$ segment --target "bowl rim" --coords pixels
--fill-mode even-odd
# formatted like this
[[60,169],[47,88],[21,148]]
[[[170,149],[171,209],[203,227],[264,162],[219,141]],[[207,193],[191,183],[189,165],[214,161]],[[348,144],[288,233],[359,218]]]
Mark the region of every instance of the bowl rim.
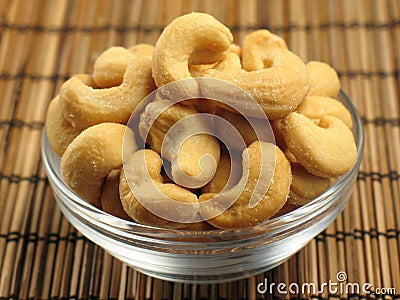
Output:
[[54,170],[54,164],[58,163],[48,155],[56,155],[51,148],[47,136],[46,128],[45,126],[42,133],[41,150],[41,155],[43,164],[53,190],[62,191],[68,199],[72,201],[74,207],[79,208],[80,212],[90,216],[106,226],[110,226],[114,229],[118,229],[125,233],[153,237],[161,239],[164,237],[190,237],[209,236],[220,237],[226,235],[236,237],[254,235],[254,232],[260,232],[277,234],[287,229],[284,225],[292,223],[300,218],[307,216],[311,217],[320,208],[332,202],[336,193],[345,187],[355,177],[361,163],[364,150],[364,133],[361,119],[356,108],[350,99],[344,91],[341,89],[337,98],[349,110],[353,123],[353,133],[355,138],[357,149],[357,156],[355,164],[350,171],[339,177],[333,185],[326,191],[322,194],[306,204],[297,208],[294,210],[283,215],[267,220],[260,224],[250,227],[235,229],[191,230],[173,229],[161,228],[137,223],[133,221],[125,220],[121,219],[93,206],[81,198],[70,189],[64,181],[59,171]]

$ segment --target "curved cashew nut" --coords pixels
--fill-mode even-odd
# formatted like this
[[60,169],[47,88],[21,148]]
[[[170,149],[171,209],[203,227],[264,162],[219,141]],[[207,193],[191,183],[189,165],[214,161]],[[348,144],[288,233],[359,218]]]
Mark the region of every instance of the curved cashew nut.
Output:
[[[291,170],[290,165],[286,158],[279,148],[272,144],[263,142],[253,142],[243,153],[243,175],[249,167],[248,176],[243,176],[237,185],[228,191],[217,194],[202,194],[199,199],[199,202],[203,202],[219,196],[228,198],[233,196],[236,192],[235,189],[240,188],[242,192],[236,202],[225,211],[217,216],[207,220],[212,225],[219,228],[239,228],[252,226],[261,223],[274,215],[283,207],[287,200],[291,179]],[[208,215],[213,215],[215,207],[206,205],[200,205],[200,213],[206,220]],[[256,191],[258,182],[264,182],[270,180],[271,172],[273,172],[273,177],[270,184],[266,189]],[[249,201],[252,197],[253,192],[257,192],[255,196],[261,201],[254,207],[249,207]],[[275,155],[275,161],[271,161],[271,155]]]
[[64,153],[69,144],[81,133],[81,130],[74,127],[65,119],[61,108],[59,96],[56,96],[50,103],[47,111],[46,124],[46,128],[47,134],[51,147],[56,154],[61,157]]
[[329,97],[319,96],[307,96],[295,111],[306,116],[312,120],[318,123],[322,116],[327,115],[333,116],[338,118],[342,120],[351,130],[352,126],[352,120],[351,116],[349,112],[343,104],[337,100]]
[[110,172],[105,180],[104,185],[102,192],[100,201],[102,210],[121,219],[132,220],[126,213],[123,208],[120,198],[119,191],[119,185],[121,169],[117,169]]
[[[94,205],[100,206],[100,201],[101,191],[104,179],[111,171],[122,167],[123,159],[122,154],[123,142],[127,144],[125,149],[136,150],[136,145],[132,131],[124,125],[113,123],[103,123],[90,127],[85,130],[73,140],[66,150],[61,160],[60,168],[63,178],[69,187],[85,200]],[[124,140],[125,131],[127,135]]]
[[289,149],[307,171],[317,176],[324,177],[336,177],[342,175],[350,170],[355,163],[357,155],[357,149],[353,135],[349,128],[339,119],[335,117],[326,115],[322,117],[318,126],[311,120],[302,114],[292,113],[282,121],[282,129],[285,141]]
[[[47,111],[46,120],[46,129],[49,141],[52,148],[58,156],[62,156],[68,146],[74,139],[77,136],[81,133],[80,129],[74,127],[65,119],[62,107],[60,101],[58,94],[50,103]],[[77,74],[73,76],[77,78],[87,85],[95,88],[97,87],[93,79],[90,75],[84,74]]]
[[[189,222],[196,220],[198,211],[198,201],[197,196],[186,189],[171,183],[163,183],[163,179],[161,175],[162,159],[156,152],[147,149],[137,151],[125,162],[123,171],[121,172],[119,189],[120,191],[121,202],[127,214],[135,221],[142,224],[166,228],[183,228],[187,226]],[[175,222],[170,220],[173,219],[179,219],[187,221],[185,222]],[[161,216],[151,212],[162,212]],[[169,215],[172,218],[167,219],[165,214]],[[140,194],[140,200],[136,197]],[[186,206],[183,204],[191,204]]]
[[340,90],[340,83],[339,78],[336,71],[332,67],[326,63],[317,61],[311,61],[306,64],[306,69],[309,75],[310,79],[310,89],[307,95],[314,96],[325,96],[335,98],[338,94]]
[[243,43],[242,56],[242,60],[243,68],[248,71],[254,71],[263,69],[269,65],[269,58],[265,56],[268,50],[275,49],[287,49],[287,45],[283,39],[267,30],[262,29],[253,32],[247,35],[244,39]]
[[[153,74],[157,87],[161,86],[177,80],[186,79],[191,77],[188,66],[194,64],[207,64],[219,61],[225,56],[225,52],[229,47],[232,42],[233,38],[229,29],[210,15],[203,13],[191,13],[177,18],[168,25],[164,29],[156,43],[153,57]],[[180,43],[175,42],[180,40]]]
[[293,177],[290,189],[289,197],[287,203],[288,204],[298,205],[297,206],[306,204],[317,197],[323,193],[332,185],[333,179],[331,178],[325,178],[316,176],[308,172],[298,163],[294,163],[291,168]]
[[137,44],[127,49],[123,47],[111,47],[104,51],[100,55],[96,60],[94,64],[93,77],[98,87],[103,88],[107,88],[114,87],[120,85],[123,81],[124,74],[129,63],[134,55],[145,56],[152,57],[154,49],[153,45],[145,44]]
[[[218,165],[220,157],[220,147],[217,139],[210,135],[203,132],[208,132],[208,124],[195,120],[176,131],[179,136],[167,134],[172,127],[179,121],[187,117],[195,115],[199,112],[188,106],[177,104],[170,106],[171,102],[167,100],[157,100],[147,105],[144,112],[140,117],[139,130],[141,137],[150,145],[151,149],[155,151],[171,162],[171,172],[175,182],[187,187],[196,188],[203,186],[211,179],[215,171],[214,164],[209,165],[207,160],[202,162],[202,157],[211,156]],[[181,137],[188,138],[180,145],[178,144]],[[188,136],[193,130],[199,133],[191,136]],[[208,164],[202,167],[201,162]]]
[[[211,181],[201,189],[202,194],[209,193],[213,193],[215,194],[220,192],[231,188],[239,182],[242,170],[238,168],[241,161],[241,157],[239,152],[235,153],[237,152],[222,152],[221,157],[219,162],[214,176]],[[235,162],[232,165],[231,161]]]
[[[309,87],[309,79],[304,64],[300,58],[288,50],[285,49],[269,50],[265,54],[265,61],[268,61],[268,67],[261,70],[248,72],[244,71],[238,74],[232,74],[226,73],[213,69],[206,70],[203,76],[225,80],[240,87],[249,93],[258,103],[262,108],[268,119],[278,119],[286,116],[297,108],[307,94]],[[256,117],[259,110],[249,105],[245,115]]]
[[120,86],[102,89],[94,89],[86,85],[80,80],[74,77],[65,82],[62,86],[60,92],[60,98],[65,117],[75,128],[84,129],[97,124],[105,122],[126,123],[132,112],[143,98],[155,89],[154,83],[151,74],[151,58],[147,56],[133,56],[126,69],[123,82]]

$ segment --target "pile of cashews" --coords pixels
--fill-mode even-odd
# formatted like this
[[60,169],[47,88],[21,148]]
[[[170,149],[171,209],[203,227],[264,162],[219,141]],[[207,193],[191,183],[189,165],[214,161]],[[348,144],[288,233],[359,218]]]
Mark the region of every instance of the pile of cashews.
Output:
[[[155,45],[139,44],[129,48],[112,47],[103,52],[95,61],[92,75],[78,73],[62,84],[59,94],[49,104],[46,122],[46,130],[51,147],[61,158],[61,173],[66,184],[78,195],[93,205],[117,217],[147,225],[166,228],[196,230],[207,230],[217,228],[239,228],[253,226],[311,201],[328,189],[338,177],[349,171],[355,165],[357,150],[352,131],[352,118],[344,105],[336,99],[340,89],[337,73],[327,63],[312,61],[305,64],[299,57],[288,49],[285,41],[267,30],[257,30],[246,36],[241,47],[233,43],[233,36],[228,28],[209,14],[191,13],[175,19],[163,30]],[[205,99],[194,99],[168,106],[168,100],[157,98],[146,106],[140,118],[139,128],[133,130],[126,125],[130,116],[146,96],[162,86],[193,77],[222,79],[241,88],[255,99],[270,122],[276,139],[276,144],[258,140],[246,118],[223,104]],[[241,134],[246,147],[231,145],[238,151],[229,154],[216,137],[206,133],[194,135],[184,141],[178,151],[173,150],[174,136],[169,136],[168,131],[181,119],[195,115],[204,112],[220,116],[230,122]],[[174,208],[169,211],[185,222],[180,222],[158,216],[145,207],[137,198],[138,193],[151,206],[163,206],[165,197],[187,205],[187,209]],[[235,202],[219,214],[212,214],[216,207],[199,204],[217,196],[228,198],[239,187],[241,192]],[[271,182],[263,191],[256,191],[260,199],[255,207],[249,207],[249,198],[254,194],[258,182],[267,179]],[[257,111],[244,103],[246,117],[257,118]],[[232,159],[242,161],[243,170],[231,170]],[[172,178],[165,176],[163,160],[170,163]],[[202,131],[209,125],[198,121],[190,125]],[[138,139],[143,139],[147,145],[146,149],[138,149]],[[123,160],[123,146],[131,152]],[[275,164],[271,166],[268,158],[275,155]],[[212,160],[199,163],[204,156],[210,156]]]

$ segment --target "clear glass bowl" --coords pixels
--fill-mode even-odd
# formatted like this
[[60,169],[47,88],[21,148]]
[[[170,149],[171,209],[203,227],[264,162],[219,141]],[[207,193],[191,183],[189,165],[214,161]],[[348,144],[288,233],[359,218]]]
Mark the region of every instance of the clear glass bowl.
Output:
[[354,125],[353,129],[358,151],[356,164],[351,171],[337,179],[334,185],[323,194],[309,203],[285,215],[272,219],[261,225],[245,229],[227,230],[194,231],[163,229],[142,225],[112,216],[92,206],[75,194],[64,182],[60,173],[60,158],[52,151],[45,130],[43,133],[41,154],[47,176],[54,192],[54,196],[61,210],[71,224],[89,239],[122,261],[146,274],[162,279],[190,283],[214,283],[235,280],[266,271],[279,265],[302,248],[314,237],[326,228],[340,213],[351,196],[353,183],[356,178],[364,149],[363,130],[360,118],[349,98],[342,91],[338,98],[350,111]]

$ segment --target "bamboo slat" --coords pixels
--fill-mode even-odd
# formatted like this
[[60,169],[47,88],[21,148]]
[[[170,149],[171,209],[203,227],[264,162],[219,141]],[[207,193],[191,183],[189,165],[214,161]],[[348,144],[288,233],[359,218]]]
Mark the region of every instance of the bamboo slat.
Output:
[[[257,285],[266,279],[271,283],[311,283],[319,287],[330,280],[337,283],[337,272],[346,272],[347,283],[372,284],[374,288],[395,288],[397,297],[400,297],[400,34],[400,2],[395,0],[284,0],[272,1],[250,0],[187,0],[145,0],[63,0],[59,1],[45,0],[0,0],[0,299],[175,299],[233,299],[316,298],[320,299],[337,298],[345,299],[390,298],[394,296],[366,295],[362,291],[350,294],[326,290],[313,295],[304,290],[295,295],[277,293],[275,288],[270,295],[257,293]],[[145,275],[121,262],[88,240],[68,223],[56,204],[42,166],[40,155],[40,141],[49,102],[57,94],[63,82],[75,73],[92,73],[94,60],[106,49],[114,45],[128,47],[137,43],[155,43],[164,26],[176,17],[192,11],[200,11],[212,14],[232,29],[235,43],[241,44],[246,34],[256,29],[266,28],[283,37],[291,50],[305,61],[318,60],[331,64],[338,72],[343,90],[350,96],[362,117],[365,134],[365,154],[350,202],[345,209],[333,223],[290,259],[272,270],[238,281],[200,285],[168,282]]]

